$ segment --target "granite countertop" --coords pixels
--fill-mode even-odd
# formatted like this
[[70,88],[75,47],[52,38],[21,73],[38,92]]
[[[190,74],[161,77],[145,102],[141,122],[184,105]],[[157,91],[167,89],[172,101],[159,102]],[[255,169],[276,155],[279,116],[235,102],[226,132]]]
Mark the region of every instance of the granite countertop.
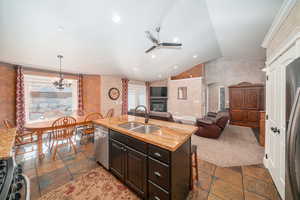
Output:
[[0,129],[0,159],[5,159],[12,156],[12,150],[14,145],[16,133],[16,129],[14,128],[10,129]]
[[176,123],[158,120],[150,119],[148,124],[156,125],[160,127],[160,130],[154,132],[149,134],[138,133],[118,126],[120,124],[128,122],[139,122],[144,123],[144,117],[137,117],[129,115],[116,116],[118,117],[101,119],[93,121],[94,123],[108,128],[119,132],[137,139],[160,147],[166,149],[170,151],[176,151],[178,147],[179,147],[190,138],[192,134],[196,132],[198,128],[195,126]]

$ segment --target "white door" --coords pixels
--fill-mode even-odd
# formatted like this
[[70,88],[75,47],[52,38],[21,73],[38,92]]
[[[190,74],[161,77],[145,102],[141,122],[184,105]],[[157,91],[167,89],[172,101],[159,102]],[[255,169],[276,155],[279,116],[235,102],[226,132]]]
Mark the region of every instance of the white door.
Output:
[[279,149],[279,140],[277,136],[276,130],[278,122],[278,116],[279,116],[278,112],[280,112],[278,108],[279,100],[278,92],[279,92],[278,87],[280,80],[278,80],[277,72],[277,68],[273,66],[269,69],[268,74],[268,79],[266,83],[267,85],[267,99],[266,103],[268,119],[267,122],[266,130],[268,147],[267,151],[268,163],[268,167],[273,178],[274,182],[276,182],[278,172],[277,172]]

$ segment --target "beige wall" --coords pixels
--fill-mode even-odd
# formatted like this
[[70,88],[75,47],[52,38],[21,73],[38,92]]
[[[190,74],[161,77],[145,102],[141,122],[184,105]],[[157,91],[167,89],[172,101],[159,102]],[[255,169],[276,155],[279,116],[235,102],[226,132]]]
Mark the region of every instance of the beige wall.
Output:
[[0,63],[0,123],[1,121],[0,127],[2,127],[2,120],[6,119],[15,124],[15,114],[16,108],[15,110],[16,102],[16,73],[15,68],[11,65],[3,63]]
[[[110,108],[113,108],[115,112],[115,115],[119,115],[121,114],[122,104],[122,86],[121,77],[113,76],[109,76],[103,75],[105,76],[101,76],[101,112],[104,116]],[[113,87],[119,89],[120,93],[120,97],[116,100],[111,100],[108,95],[108,92],[110,88],[112,88]]]
[[208,95],[209,102],[208,103],[209,106],[208,111],[216,112],[218,110],[219,96],[218,91],[220,86],[225,86],[225,102],[227,106],[229,105],[228,86],[240,83],[240,82],[263,83],[265,82],[265,73],[261,70],[264,66],[264,61],[242,59],[224,58],[224,57],[212,61],[205,64],[205,82],[209,88]]
[[101,112],[101,79],[100,75],[83,75],[83,102],[84,112],[86,113],[97,112]]
[[[173,80],[169,80],[168,83],[168,111],[172,113],[173,115],[186,116],[202,117],[203,107],[203,103],[205,102],[203,99],[203,94],[202,85],[203,81],[202,78],[191,78],[189,79]],[[187,87],[187,100],[179,100],[177,99],[178,87]]]
[[292,10],[288,16],[283,23],[279,30],[275,35],[268,46],[267,47],[267,57],[268,59],[278,51],[283,45],[286,40],[296,27],[300,27],[300,1],[297,1],[296,5]]

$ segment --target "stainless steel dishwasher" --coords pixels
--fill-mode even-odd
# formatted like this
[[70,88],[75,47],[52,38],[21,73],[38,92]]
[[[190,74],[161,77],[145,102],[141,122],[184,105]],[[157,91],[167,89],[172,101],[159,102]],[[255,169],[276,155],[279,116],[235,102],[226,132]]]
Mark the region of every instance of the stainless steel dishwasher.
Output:
[[107,169],[109,169],[109,138],[108,129],[104,127],[96,125],[95,126],[94,138],[95,152],[95,157],[97,162]]

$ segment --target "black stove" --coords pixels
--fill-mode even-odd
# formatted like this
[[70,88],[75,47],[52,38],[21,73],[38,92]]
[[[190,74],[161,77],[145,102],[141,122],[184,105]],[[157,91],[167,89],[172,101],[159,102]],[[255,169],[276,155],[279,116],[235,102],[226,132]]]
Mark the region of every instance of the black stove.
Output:
[[29,200],[30,198],[29,185],[29,181],[27,177],[23,174],[22,175],[23,170],[21,165],[16,165],[16,164],[13,158],[11,156],[11,158],[0,160],[0,200]]

